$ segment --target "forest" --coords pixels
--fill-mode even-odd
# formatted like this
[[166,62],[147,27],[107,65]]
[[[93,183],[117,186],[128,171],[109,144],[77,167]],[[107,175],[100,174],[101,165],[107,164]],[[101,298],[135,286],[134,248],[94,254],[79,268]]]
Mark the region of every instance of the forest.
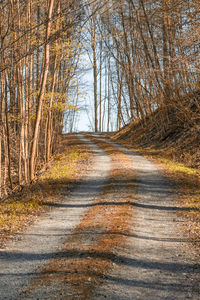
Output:
[[[72,0],[1,0],[0,5],[0,162],[0,198],[4,198],[13,192],[32,182],[40,169],[49,162],[56,149],[65,124],[67,131],[73,131],[74,121],[79,111],[79,85],[81,76],[85,71],[83,63],[85,55],[90,59],[93,78],[93,102],[92,129],[96,132],[119,130],[131,121],[145,121],[146,116],[151,116],[157,108],[162,112],[163,120],[168,119],[171,109],[175,108],[179,113],[180,122],[191,124],[199,133],[200,107],[199,97],[200,73],[200,4],[198,0]],[[161,131],[165,132],[164,122]]]

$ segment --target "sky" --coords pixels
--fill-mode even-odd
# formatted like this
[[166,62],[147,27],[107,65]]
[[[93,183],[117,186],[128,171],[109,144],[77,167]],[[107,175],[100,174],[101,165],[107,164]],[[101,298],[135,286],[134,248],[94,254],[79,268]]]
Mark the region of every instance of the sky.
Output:
[[80,131],[90,131],[91,129],[91,123],[93,123],[93,73],[92,69],[89,71],[85,71],[81,79],[80,89],[80,93],[84,95],[80,98],[81,102],[81,108],[79,111],[79,118],[77,126],[77,130]]
[[[87,69],[84,70],[80,75],[80,79],[78,91],[78,109],[76,113],[76,120],[74,128],[73,128],[75,132],[84,131],[91,131],[94,122],[93,121],[93,71],[91,67],[89,70],[89,66],[90,62],[87,56],[85,54],[84,61],[84,65]],[[69,126],[65,124],[64,127],[63,132],[68,132],[69,128],[68,129]],[[77,97],[77,93],[72,96],[75,100],[75,97]]]

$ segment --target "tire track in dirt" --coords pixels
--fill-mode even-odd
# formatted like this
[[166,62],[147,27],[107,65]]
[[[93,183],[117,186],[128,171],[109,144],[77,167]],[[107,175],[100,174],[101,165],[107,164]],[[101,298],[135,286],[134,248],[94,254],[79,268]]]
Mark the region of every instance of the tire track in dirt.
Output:
[[132,167],[135,172],[135,178],[134,183],[136,192],[130,203],[134,211],[132,221],[132,225],[127,234],[126,244],[122,247],[118,247],[117,255],[115,258],[115,264],[111,272],[102,279],[94,295],[91,299],[108,299],[119,300],[146,299],[150,300],[165,299],[173,300],[178,299],[200,299],[200,276],[199,253],[196,248],[193,248],[191,241],[181,228],[183,221],[177,213],[181,208],[176,205],[176,193],[175,188],[161,173],[155,165],[137,153],[131,151],[124,147],[112,142],[107,141],[108,144],[116,148],[124,153],[131,159]]
[[31,287],[25,294],[20,296],[20,299],[57,299],[90,299],[103,278],[108,275],[114,265],[118,247],[123,245],[124,246],[126,242],[126,235],[128,234],[133,210],[129,203],[132,199],[134,174],[130,166],[130,161],[124,154],[101,142],[100,144],[110,156],[112,160],[112,170],[110,174],[109,179],[105,187],[89,210],[87,211],[71,236],[63,246],[62,251],[55,256],[50,262],[38,270],[38,276],[31,282]]
[[46,263],[55,255],[61,251],[63,244],[69,236],[70,237],[73,230],[79,223],[81,218],[88,209],[90,207],[94,204],[94,199],[103,188],[107,180],[108,173],[110,169],[110,158],[97,146],[84,137],[80,136],[78,137],[92,148],[95,157],[94,164],[91,168],[90,174],[87,174],[86,178],[82,180],[82,184],[73,192],[69,198],[64,199],[61,203],[56,205],[57,208],[46,214],[33,224],[27,231],[23,232],[16,237],[15,241],[8,242],[5,248],[0,250],[0,299],[15,299],[29,285],[30,281],[37,273],[36,268]]

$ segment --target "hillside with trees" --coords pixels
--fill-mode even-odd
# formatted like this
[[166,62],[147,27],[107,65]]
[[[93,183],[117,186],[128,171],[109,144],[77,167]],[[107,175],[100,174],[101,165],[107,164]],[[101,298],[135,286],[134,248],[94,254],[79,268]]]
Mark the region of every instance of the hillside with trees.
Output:
[[[55,151],[63,131],[64,122],[73,123],[74,114],[78,107],[77,95],[80,76],[83,71],[81,57],[89,55],[93,72],[93,130],[97,132],[106,131],[116,131],[129,124],[141,124],[142,131],[137,131],[142,144],[149,139],[149,146],[156,135],[156,143],[161,143],[172,135],[176,144],[176,132],[183,130],[184,134],[194,137],[188,151],[195,152],[197,162],[194,166],[199,166],[200,106],[199,98],[200,36],[200,8],[199,1],[144,0],[78,1],[47,0],[37,1],[6,0],[0,2],[0,39],[1,47],[0,62],[0,175],[0,192],[2,197],[33,181],[39,170],[48,162]],[[129,130],[133,136],[137,125]],[[73,124],[69,125],[73,132]]]

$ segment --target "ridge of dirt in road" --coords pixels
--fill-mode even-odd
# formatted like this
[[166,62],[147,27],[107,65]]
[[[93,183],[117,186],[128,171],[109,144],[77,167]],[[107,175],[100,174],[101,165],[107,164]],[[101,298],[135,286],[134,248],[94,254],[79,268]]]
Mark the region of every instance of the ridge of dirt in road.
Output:
[[55,290],[59,290],[58,299],[87,299],[90,297],[102,278],[107,275],[115,263],[115,256],[119,247],[126,244],[126,238],[131,225],[130,221],[133,217],[133,209],[129,203],[133,196],[135,175],[131,168],[130,160],[126,155],[104,142],[91,138],[99,146],[103,148],[112,159],[112,169],[109,180],[105,187],[96,200],[95,204],[86,213],[68,241],[62,248],[62,254],[54,258],[46,265],[38,270],[39,274],[33,282],[32,287],[27,293],[25,297],[31,299],[41,294],[43,300],[49,292],[49,299],[54,299],[55,295]]

